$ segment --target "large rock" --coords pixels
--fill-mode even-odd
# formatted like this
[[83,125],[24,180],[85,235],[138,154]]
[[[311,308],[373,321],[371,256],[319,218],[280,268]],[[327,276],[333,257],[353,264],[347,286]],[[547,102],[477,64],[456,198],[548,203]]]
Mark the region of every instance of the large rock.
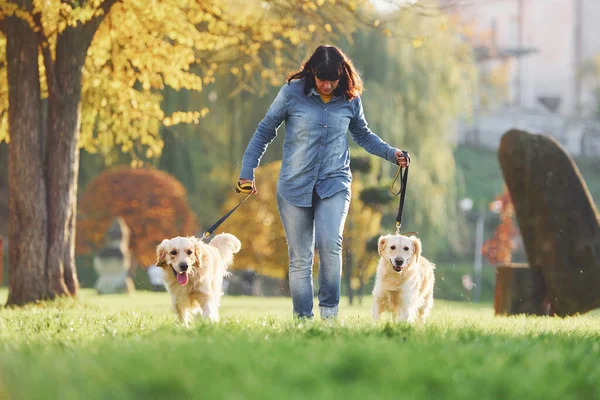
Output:
[[503,136],[499,150],[499,161],[515,207],[516,215],[529,263],[532,267],[539,268],[544,280],[546,292],[544,296],[549,302],[551,313],[562,316],[586,312],[600,306],[600,219],[591,197],[577,167],[558,142],[549,136],[529,134],[523,131],[511,130]]
[[135,291],[134,283],[128,275],[129,270],[131,266],[131,258],[129,248],[129,237],[130,231],[122,217],[118,217],[113,221],[106,234],[104,249],[103,247],[94,258],[94,267],[98,275],[98,279],[95,286],[99,294],[122,293],[127,293]]

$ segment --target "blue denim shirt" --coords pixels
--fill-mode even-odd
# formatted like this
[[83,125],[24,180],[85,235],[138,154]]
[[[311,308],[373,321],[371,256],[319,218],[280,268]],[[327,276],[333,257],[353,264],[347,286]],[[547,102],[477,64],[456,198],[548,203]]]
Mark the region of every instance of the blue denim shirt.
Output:
[[259,124],[243,156],[240,178],[254,180],[254,173],[267,147],[276,136],[278,127],[285,121],[286,133],[284,141],[282,163],[278,183],[278,192],[287,202],[300,207],[308,207],[312,205],[313,188],[321,198],[328,198],[342,190],[349,189],[352,179],[347,133],[349,131],[354,141],[368,152],[396,164],[395,149],[383,141],[369,129],[364,114],[360,96],[349,101],[344,97],[333,97],[328,103],[324,103],[314,87],[308,95],[303,92],[304,80],[293,80],[281,88],[263,120]]

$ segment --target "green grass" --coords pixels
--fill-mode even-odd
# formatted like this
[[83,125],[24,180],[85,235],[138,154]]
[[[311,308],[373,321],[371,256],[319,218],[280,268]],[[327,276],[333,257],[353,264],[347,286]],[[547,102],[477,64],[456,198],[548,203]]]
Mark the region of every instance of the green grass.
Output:
[[[600,374],[597,363],[600,358],[600,319],[596,314],[570,318],[494,317],[490,306],[438,301],[429,324],[416,327],[384,321],[375,325],[369,318],[370,299],[357,307],[343,306],[338,323],[294,322],[290,317],[291,300],[287,298],[266,298],[226,297],[222,310],[222,322],[215,325],[200,322],[188,331],[177,324],[169,309],[168,294],[139,292],[132,296],[97,296],[91,291],[85,291],[78,302],[66,300],[18,309],[0,309],[0,399],[314,399],[374,399],[386,398],[421,399],[514,398],[541,399],[598,398]],[[7,291],[0,291],[0,303],[5,301]]]

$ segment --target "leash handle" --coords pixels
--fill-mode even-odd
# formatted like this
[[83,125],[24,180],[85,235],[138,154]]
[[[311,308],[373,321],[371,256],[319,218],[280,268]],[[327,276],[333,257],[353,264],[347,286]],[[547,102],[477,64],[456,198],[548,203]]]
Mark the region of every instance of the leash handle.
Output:
[[239,180],[235,189],[236,193],[240,193],[251,194],[253,190],[253,186],[252,182],[248,182],[240,183],[240,181]]
[[[395,196],[399,194],[401,194],[401,192],[405,184],[405,179],[403,175],[401,178],[401,184],[400,189],[396,192],[394,189],[394,185],[401,173],[403,169],[403,167],[398,164],[398,169],[394,178],[390,186],[390,192]],[[409,153],[406,151],[400,150],[404,154],[403,155],[407,160],[408,161],[405,174],[406,173],[407,174],[410,163],[411,158]]]

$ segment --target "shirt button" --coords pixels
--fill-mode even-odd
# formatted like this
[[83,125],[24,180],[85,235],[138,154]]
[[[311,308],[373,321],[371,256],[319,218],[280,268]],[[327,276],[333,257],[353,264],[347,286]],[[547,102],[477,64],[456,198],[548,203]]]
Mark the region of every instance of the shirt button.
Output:
[[322,126],[325,128],[328,126],[326,125]]

